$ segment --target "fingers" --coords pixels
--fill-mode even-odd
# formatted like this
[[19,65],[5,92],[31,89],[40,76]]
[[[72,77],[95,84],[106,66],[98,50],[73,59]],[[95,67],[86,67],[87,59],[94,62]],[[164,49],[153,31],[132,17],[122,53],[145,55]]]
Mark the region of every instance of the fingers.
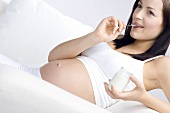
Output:
[[119,95],[119,94],[113,85],[111,88],[111,89],[110,91],[107,83],[104,83],[105,89],[107,93],[110,97],[114,99],[118,99]]
[[133,100],[133,96],[134,98],[133,94],[134,96],[133,91],[127,91],[119,92],[114,88],[116,87],[112,86],[112,90],[111,91],[109,90],[108,85],[107,83],[104,83],[105,89],[107,93],[112,99],[116,99],[129,100]]
[[130,76],[130,79],[137,87],[142,88],[145,86],[135,77],[133,76]]
[[115,26],[116,26],[113,30],[113,34],[118,33],[118,35],[125,29],[125,25],[124,22],[123,22],[120,20],[115,20]]
[[118,20],[118,24],[119,28],[118,31],[121,32],[122,31],[124,26],[122,21]]
[[109,18],[109,20],[112,24],[112,29],[114,30],[112,31],[114,35],[119,28],[119,23],[117,19],[112,16]]
[[147,93],[146,92],[143,82],[142,84],[138,79],[133,76],[130,76],[131,81],[137,86],[133,89],[129,91],[126,91],[118,92],[114,86],[112,86],[111,91],[109,90],[108,85],[107,83],[104,84],[105,88],[105,89],[107,93],[111,98],[116,99],[129,100],[138,101],[142,98],[141,96]]
[[121,32],[126,28],[124,27],[125,25],[122,21],[118,20],[117,19],[118,23],[118,27],[114,30],[113,29],[113,34],[117,36],[121,34]]
[[113,30],[113,32],[112,30],[113,34],[117,33],[121,34],[119,33],[122,32],[125,28],[126,24],[125,26],[124,22],[121,21],[116,19],[116,18],[112,16],[110,17],[109,17],[105,19],[104,20],[107,26],[108,27]]

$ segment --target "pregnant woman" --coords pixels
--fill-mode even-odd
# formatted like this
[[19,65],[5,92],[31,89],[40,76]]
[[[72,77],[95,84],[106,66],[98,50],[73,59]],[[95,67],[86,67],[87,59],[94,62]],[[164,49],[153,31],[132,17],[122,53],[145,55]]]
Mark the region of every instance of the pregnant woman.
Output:
[[[27,68],[21,65],[17,64],[16,66],[23,70],[33,74],[67,91],[84,99],[97,105],[105,108],[118,101],[117,99],[129,100],[138,101],[151,108],[157,111],[162,113],[166,113],[170,111],[170,104],[150,95],[147,91],[159,88],[163,90],[168,100],[170,101],[170,69],[170,59],[164,56],[170,42],[170,0],[136,0],[134,4],[132,12],[128,22],[128,27],[121,21],[112,16],[104,19],[101,22],[95,30],[85,36],[72,40],[63,43],[57,46],[50,52],[49,57],[49,63],[48,63],[41,67],[36,69],[31,68]],[[115,90],[114,86],[112,86],[112,90],[109,90],[107,84],[114,75],[122,66],[129,72],[133,74],[130,76],[131,81],[125,89],[128,92],[119,92]],[[124,36],[119,34],[125,29],[125,33]],[[104,86],[104,81],[106,83]]]

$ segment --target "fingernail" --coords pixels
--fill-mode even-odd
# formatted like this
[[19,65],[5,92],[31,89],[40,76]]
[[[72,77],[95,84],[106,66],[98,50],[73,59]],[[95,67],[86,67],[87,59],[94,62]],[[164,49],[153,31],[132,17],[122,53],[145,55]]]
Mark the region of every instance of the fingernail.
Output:
[[108,85],[105,81],[104,84],[104,85]]
[[129,76],[133,79],[135,79],[135,77],[133,75]]

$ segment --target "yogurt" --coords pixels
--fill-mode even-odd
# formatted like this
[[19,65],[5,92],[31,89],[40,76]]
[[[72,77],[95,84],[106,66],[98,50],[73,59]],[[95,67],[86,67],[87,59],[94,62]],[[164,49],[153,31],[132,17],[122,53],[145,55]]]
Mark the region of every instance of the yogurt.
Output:
[[126,70],[124,67],[120,67],[122,68],[118,70],[109,83],[109,87],[110,91],[111,89],[112,84],[116,89],[118,92],[122,92],[130,81],[130,77],[132,74],[127,71]]

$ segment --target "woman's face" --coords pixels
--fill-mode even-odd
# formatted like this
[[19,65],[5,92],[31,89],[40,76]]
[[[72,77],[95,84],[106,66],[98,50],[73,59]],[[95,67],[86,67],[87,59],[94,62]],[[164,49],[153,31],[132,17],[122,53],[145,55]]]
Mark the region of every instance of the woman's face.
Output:
[[140,0],[138,3],[138,5],[133,14],[133,16],[132,23],[138,26],[136,27],[132,27],[130,34],[134,39],[138,40],[149,41],[147,40],[154,41],[157,37],[162,31],[163,29],[163,5],[162,0]]

